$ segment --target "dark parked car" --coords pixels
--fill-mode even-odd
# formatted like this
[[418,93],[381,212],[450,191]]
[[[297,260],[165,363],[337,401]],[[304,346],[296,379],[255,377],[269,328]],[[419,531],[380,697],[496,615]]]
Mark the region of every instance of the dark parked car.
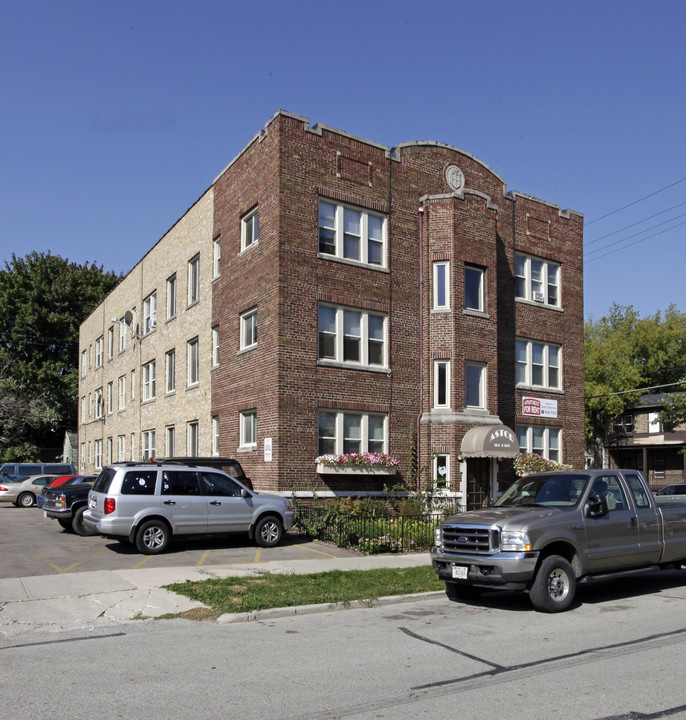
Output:
[[666,495],[686,495],[686,484],[676,484],[668,486],[662,488],[654,494],[661,496]]
[[45,495],[44,512],[45,516],[56,519],[62,528],[68,531],[72,531],[79,535],[84,536],[97,534],[84,527],[82,520],[83,514],[87,507],[88,498],[95,476],[76,476],[73,482],[53,488],[47,488]]

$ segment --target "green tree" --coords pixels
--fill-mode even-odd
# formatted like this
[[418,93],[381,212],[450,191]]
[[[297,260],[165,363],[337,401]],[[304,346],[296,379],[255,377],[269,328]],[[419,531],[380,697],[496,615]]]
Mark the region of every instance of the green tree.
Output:
[[78,340],[80,324],[115,286],[121,277],[96,265],[78,265],[55,255],[32,252],[22,259],[14,255],[0,272],[0,444],[0,460],[27,460],[37,458],[42,449],[61,447],[65,429],[76,425],[78,381]]
[[644,393],[627,391],[659,386],[686,380],[686,316],[672,304],[666,311],[642,318],[633,307],[613,304],[608,314],[597,321],[589,320],[585,326],[585,384],[586,406],[586,440],[589,445],[607,435],[612,418],[620,415]]

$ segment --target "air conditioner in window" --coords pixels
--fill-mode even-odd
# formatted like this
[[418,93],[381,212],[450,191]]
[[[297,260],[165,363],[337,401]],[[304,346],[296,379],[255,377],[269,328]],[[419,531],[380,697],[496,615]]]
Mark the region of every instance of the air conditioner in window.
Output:
[[532,293],[533,299],[534,301],[539,302],[544,302],[544,294],[541,292],[534,292]]

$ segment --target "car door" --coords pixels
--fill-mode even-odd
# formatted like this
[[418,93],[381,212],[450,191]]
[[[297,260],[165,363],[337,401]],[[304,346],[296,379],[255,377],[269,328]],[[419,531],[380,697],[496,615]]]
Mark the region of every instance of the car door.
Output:
[[635,523],[638,531],[639,559],[641,565],[649,565],[658,562],[662,552],[660,523],[655,502],[642,480],[637,473],[625,472],[624,478],[634,501],[635,511]]
[[207,500],[200,491],[198,475],[197,471],[179,470],[163,470],[160,490],[162,507],[165,513],[172,520],[175,534],[182,534],[205,533],[207,529]]
[[247,497],[243,497],[241,493],[243,489],[238,483],[224,474],[208,471],[201,471],[199,474],[206,497],[208,509],[208,532],[216,533],[233,532],[248,532],[252,520],[253,510],[252,495],[248,492]]
[[639,537],[635,512],[620,481],[618,473],[606,473],[608,474],[595,476],[589,495],[603,495],[606,499],[609,512],[601,517],[589,517],[585,518],[586,538],[586,557],[588,570],[593,573],[616,570],[639,565]]

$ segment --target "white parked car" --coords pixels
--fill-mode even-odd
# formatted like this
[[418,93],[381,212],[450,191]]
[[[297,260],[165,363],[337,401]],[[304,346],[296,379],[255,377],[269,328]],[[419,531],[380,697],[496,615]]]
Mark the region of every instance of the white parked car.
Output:
[[41,494],[44,487],[51,484],[55,480],[57,476],[53,475],[33,475],[26,477],[13,480],[5,478],[0,481],[0,502],[11,502],[20,507],[32,507],[36,502],[36,498]]

